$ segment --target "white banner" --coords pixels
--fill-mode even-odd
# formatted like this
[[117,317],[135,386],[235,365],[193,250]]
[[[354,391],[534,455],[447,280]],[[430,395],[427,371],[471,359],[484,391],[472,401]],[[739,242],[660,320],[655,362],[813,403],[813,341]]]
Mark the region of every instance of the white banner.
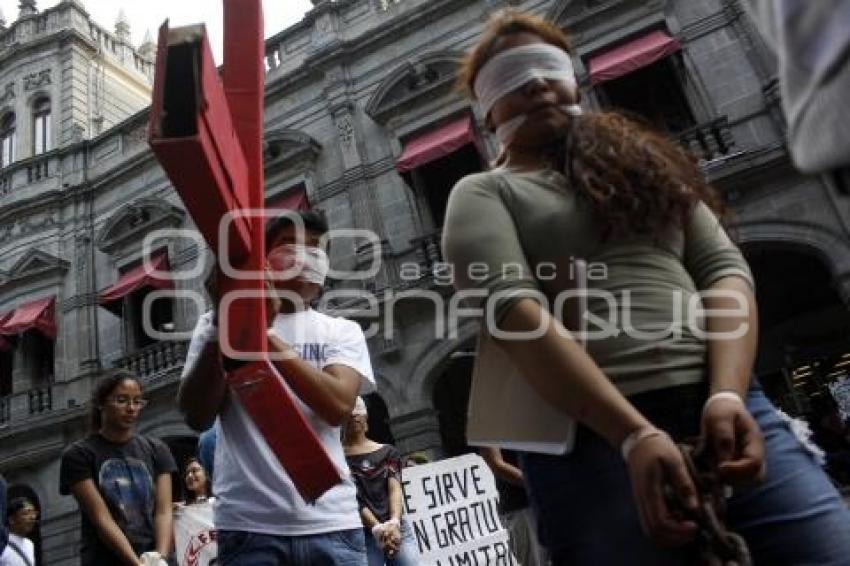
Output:
[[510,552],[508,533],[502,526],[498,512],[498,495],[493,474],[483,459],[479,455],[470,454],[429,464],[405,468],[402,472],[405,516],[410,525],[417,548],[422,557],[421,564],[431,566],[505,566],[518,564]]
[[176,551],[176,557],[180,566],[209,566],[217,556],[216,533],[214,527],[212,502],[206,502],[176,507],[174,514],[174,524]]

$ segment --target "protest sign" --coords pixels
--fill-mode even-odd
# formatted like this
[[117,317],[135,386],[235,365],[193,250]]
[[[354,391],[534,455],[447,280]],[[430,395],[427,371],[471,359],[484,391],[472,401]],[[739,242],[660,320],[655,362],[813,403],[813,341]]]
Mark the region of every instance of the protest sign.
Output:
[[217,555],[216,533],[214,529],[212,502],[207,502],[188,505],[181,505],[176,508],[174,514],[174,524],[176,551],[176,557],[180,566],[207,566],[213,562]]
[[422,558],[420,564],[431,566],[505,566],[518,564],[510,552],[508,533],[502,526],[498,512],[498,494],[492,473],[484,460],[478,455],[471,454],[423,465],[403,469],[404,511],[414,536],[415,543]]

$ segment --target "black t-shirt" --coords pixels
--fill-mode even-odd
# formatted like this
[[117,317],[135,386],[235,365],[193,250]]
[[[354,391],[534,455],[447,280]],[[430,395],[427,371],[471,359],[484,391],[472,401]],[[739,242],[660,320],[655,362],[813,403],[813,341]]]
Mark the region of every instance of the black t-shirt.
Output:
[[348,456],[345,457],[351,471],[357,490],[357,496],[359,508],[368,508],[380,522],[387,521],[390,517],[388,490],[388,482],[391,477],[401,482],[401,455],[393,445],[385,445],[371,453]]
[[[136,435],[124,444],[112,443],[99,434],[93,434],[69,446],[62,454],[60,470],[60,494],[65,495],[71,494],[71,487],[81,481],[92,479],[115,521],[138,554],[154,549],[154,522],[156,478],[162,474],[177,472],[177,467],[168,447],[159,440]],[[99,538],[95,529],[87,515],[83,511],[81,562],[82,566],[93,565],[120,564],[120,560]]]
[[[505,481],[497,477],[496,480],[496,486],[499,493],[499,511],[504,514],[523,509],[528,506],[527,494],[524,488]],[[504,461],[516,467],[519,467],[516,455],[513,451],[505,450],[501,451]]]

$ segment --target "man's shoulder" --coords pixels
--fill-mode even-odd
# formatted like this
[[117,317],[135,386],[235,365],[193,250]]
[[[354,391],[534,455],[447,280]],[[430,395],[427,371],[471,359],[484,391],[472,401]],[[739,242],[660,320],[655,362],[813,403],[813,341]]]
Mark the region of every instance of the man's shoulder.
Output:
[[312,316],[314,316],[316,320],[320,321],[329,328],[339,331],[352,332],[363,332],[360,326],[356,321],[339,316],[332,315],[315,310],[312,310]]

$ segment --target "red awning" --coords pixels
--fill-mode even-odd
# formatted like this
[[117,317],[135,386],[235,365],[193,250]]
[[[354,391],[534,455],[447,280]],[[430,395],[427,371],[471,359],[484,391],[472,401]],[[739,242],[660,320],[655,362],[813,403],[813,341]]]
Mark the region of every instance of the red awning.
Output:
[[590,83],[594,85],[602,82],[612,80],[651,64],[680,50],[681,46],[678,42],[663,31],[657,30],[623,44],[603,53],[591,57],[589,61]]
[[[0,352],[9,350],[13,345],[0,334]],[[0,330],[11,315],[11,313],[6,313],[0,316]]]
[[47,337],[52,339],[56,336],[55,313],[55,297],[49,297],[27,303],[16,308],[5,320],[0,327],[0,335],[16,335],[32,329],[38,330]]
[[397,163],[397,169],[399,173],[403,173],[434,161],[452,153],[466,145],[475,142],[470,116],[466,116],[462,118],[409,140],[405,145],[403,152]]
[[170,270],[167,254],[163,252],[152,257],[150,262],[144,262],[140,265],[123,274],[115,284],[102,291],[98,295],[98,301],[102,306],[107,306],[144,287],[151,287],[159,289],[168,288],[173,288],[172,279],[159,276],[154,271],[162,272]]
[[303,184],[299,184],[289,188],[281,194],[269,201],[265,208],[276,209],[301,210],[310,210],[310,205],[306,193],[305,188]]

